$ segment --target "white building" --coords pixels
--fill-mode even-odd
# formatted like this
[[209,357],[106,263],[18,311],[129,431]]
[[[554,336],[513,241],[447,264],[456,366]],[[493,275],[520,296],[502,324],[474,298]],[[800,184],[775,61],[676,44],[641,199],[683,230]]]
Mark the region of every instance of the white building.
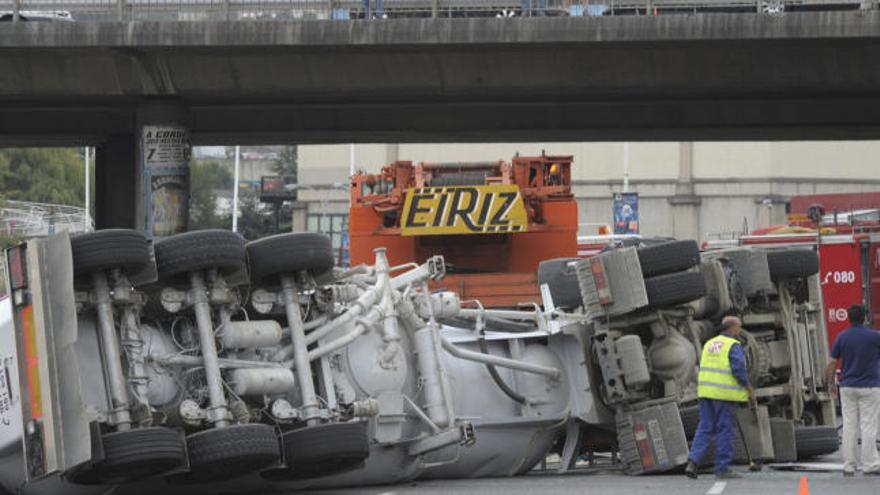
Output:
[[294,222],[294,228],[337,233],[345,228],[348,208],[347,182],[353,155],[355,169],[374,172],[394,160],[435,162],[509,160],[518,152],[522,155],[540,154],[544,150],[549,154],[574,155],[573,178],[575,195],[579,202],[582,233],[595,233],[595,224],[611,222],[611,196],[622,189],[625,150],[628,146],[629,190],[640,194],[641,234],[705,240],[785,221],[788,197],[799,194],[880,191],[880,141],[829,142],[764,142],[622,143],[432,144],[377,144],[355,145],[353,153],[351,145],[311,145],[299,147],[300,208]]

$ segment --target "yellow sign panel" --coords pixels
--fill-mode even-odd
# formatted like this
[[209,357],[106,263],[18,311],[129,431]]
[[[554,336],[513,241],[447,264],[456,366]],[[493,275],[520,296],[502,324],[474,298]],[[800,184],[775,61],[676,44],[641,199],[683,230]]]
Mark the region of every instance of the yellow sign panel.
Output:
[[413,188],[408,191],[401,219],[402,236],[427,235],[475,234],[519,233],[528,231],[528,220],[522,196],[517,185],[454,186]]

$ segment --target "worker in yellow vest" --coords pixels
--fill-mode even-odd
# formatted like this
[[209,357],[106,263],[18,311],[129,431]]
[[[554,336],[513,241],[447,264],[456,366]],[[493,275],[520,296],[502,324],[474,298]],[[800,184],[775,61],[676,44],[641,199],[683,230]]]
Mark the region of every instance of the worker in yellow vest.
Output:
[[741,476],[730,470],[734,452],[734,440],[737,426],[735,413],[739,403],[745,403],[754,398],[754,393],[748,379],[745,355],[743,347],[737,337],[740,333],[742,324],[741,320],[734,316],[727,316],[722,321],[719,334],[705,343],[701,357],[698,377],[699,423],[692,445],[685,472],[688,477],[696,480],[698,466],[707,453],[714,435],[716,448],[714,472],[719,479],[739,478]]

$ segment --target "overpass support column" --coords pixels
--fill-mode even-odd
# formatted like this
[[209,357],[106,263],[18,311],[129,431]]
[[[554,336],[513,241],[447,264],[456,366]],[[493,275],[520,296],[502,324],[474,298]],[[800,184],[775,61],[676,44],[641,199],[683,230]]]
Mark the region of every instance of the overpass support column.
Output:
[[136,136],[137,144],[136,149],[138,177],[137,188],[136,228],[145,232],[148,239],[167,236],[186,231],[188,227],[190,188],[190,167],[191,149],[189,137],[187,112],[183,107],[173,102],[154,102],[140,108],[138,112]]
[[96,229],[119,228],[136,228],[137,188],[138,176],[137,172],[136,141],[132,134],[109,135],[104,143],[96,147],[95,166],[95,225]]
[[700,234],[699,215],[699,210],[701,203],[701,198],[695,194],[693,180],[693,142],[680,143],[679,162],[679,172],[675,188],[675,194],[669,198],[672,213],[673,227],[673,236],[680,239],[698,239]]

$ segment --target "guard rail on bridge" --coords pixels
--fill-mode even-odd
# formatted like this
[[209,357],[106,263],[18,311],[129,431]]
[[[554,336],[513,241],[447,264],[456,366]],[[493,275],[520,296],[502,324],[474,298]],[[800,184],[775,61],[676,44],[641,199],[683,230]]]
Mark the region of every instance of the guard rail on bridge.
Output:
[[648,15],[755,12],[769,14],[804,11],[875,9],[880,5],[880,0],[607,0],[603,1],[589,0],[0,0],[0,21],[32,20],[51,21],[114,21],[139,20],[164,21],[330,19],[374,19],[408,17],[482,17]]

